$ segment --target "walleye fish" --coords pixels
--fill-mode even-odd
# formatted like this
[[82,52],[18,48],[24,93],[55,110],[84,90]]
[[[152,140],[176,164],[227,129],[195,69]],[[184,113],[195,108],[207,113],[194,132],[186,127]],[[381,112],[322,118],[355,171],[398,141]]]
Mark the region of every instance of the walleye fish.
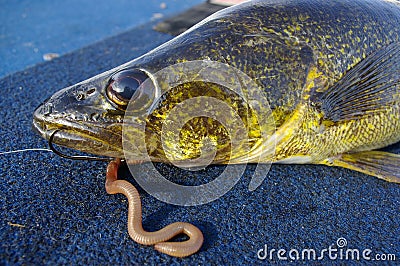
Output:
[[[172,162],[195,166],[205,164],[205,160],[196,160],[208,152],[207,143],[211,143],[213,156],[211,163],[221,164],[250,162],[310,164],[318,164],[348,168],[392,182],[400,183],[400,155],[376,150],[400,141],[400,1],[360,0],[332,0],[328,1],[306,0],[265,0],[248,2],[219,11],[170,41],[134,60],[90,79],[57,92],[36,109],[33,121],[34,129],[43,137],[63,146],[98,155],[123,158],[128,154],[131,159],[139,161]],[[200,115],[216,106],[211,102],[189,100],[200,98],[216,99],[220,106],[228,106],[232,114],[216,110],[215,116]],[[229,131],[225,126],[234,124],[238,119],[244,126],[245,134]],[[186,101],[190,101],[184,112],[172,112]],[[226,66],[236,71],[229,73],[221,68],[209,66]],[[239,93],[225,84],[235,84],[241,88]],[[165,90],[161,84],[166,81],[174,85]],[[235,144],[231,141],[235,136],[245,136]],[[266,119],[259,119],[258,113],[270,114]],[[207,73],[206,79],[195,79],[203,73]],[[178,78],[173,81],[162,71]],[[241,73],[250,78],[249,82],[241,78]],[[179,133],[171,132],[179,124]],[[196,63],[195,67],[187,68],[192,62]],[[218,120],[226,114],[224,123]]]

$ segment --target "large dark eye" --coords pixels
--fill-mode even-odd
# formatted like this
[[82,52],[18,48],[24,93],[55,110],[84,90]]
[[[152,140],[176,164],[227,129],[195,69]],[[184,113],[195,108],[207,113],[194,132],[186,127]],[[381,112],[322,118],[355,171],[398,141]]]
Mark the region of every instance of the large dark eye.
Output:
[[148,77],[144,72],[136,69],[130,70],[123,70],[115,74],[111,77],[106,90],[107,96],[109,100],[117,105],[119,109],[125,110],[129,102],[136,91],[139,87]]

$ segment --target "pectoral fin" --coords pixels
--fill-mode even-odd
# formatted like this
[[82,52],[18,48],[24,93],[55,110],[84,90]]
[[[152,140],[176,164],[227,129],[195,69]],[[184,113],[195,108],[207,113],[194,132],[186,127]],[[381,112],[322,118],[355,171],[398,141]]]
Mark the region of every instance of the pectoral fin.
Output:
[[400,95],[400,43],[397,42],[381,48],[361,61],[347,72],[337,83],[319,95],[321,102],[321,108],[324,113],[324,117],[328,120],[335,121],[351,120],[380,112],[389,106],[398,104]]
[[342,167],[350,169],[357,171],[383,179],[387,181],[396,183],[400,183],[400,155],[386,152],[378,151],[366,151],[362,152],[347,154],[343,154],[335,158],[324,161],[323,164],[324,164]]

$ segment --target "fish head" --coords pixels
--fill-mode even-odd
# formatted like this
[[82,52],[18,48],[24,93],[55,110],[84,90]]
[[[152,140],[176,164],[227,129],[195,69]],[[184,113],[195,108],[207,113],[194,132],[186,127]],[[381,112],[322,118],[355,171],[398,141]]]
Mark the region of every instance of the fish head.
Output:
[[[260,82],[266,75],[249,68],[246,74],[242,72],[246,67],[239,56],[227,56],[223,51],[236,51],[235,46],[242,46],[242,38],[236,38],[240,34],[226,35],[226,27],[231,24],[223,12],[207,19],[181,35],[136,59],[97,76],[57,92],[38,107],[34,113],[33,125],[35,130],[47,140],[53,135],[53,143],[93,154],[143,161],[185,162],[189,165],[203,165],[209,162],[224,163],[229,159],[236,158],[236,163],[242,162],[242,158],[252,150],[261,145],[263,139],[273,134],[275,127],[268,100]],[[245,46],[250,51],[254,51],[253,47]]]
[[121,157],[123,154],[121,145],[122,133],[122,126],[127,100],[131,98],[139,86],[148,76],[142,70],[137,69],[133,70],[114,70],[103,73],[90,79],[60,90],[46,100],[34,110],[33,119],[33,129],[46,139],[50,139],[50,136],[54,134],[53,138],[53,142],[59,145],[94,154],[113,157]]

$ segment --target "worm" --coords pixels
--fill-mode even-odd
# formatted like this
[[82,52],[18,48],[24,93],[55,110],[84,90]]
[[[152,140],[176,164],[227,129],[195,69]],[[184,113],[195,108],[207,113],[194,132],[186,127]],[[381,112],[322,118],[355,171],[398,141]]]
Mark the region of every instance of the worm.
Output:
[[[140,197],[136,188],[130,183],[124,180],[117,180],[118,170],[120,163],[120,159],[115,159],[109,163],[107,168],[105,188],[108,194],[115,194],[120,193],[126,196],[128,200],[128,231],[131,238],[137,243],[145,245],[153,245],[156,250],[162,253],[177,257],[185,257],[196,253],[202,245],[204,237],[201,231],[195,226],[191,224],[183,222],[176,222],[168,225],[160,230],[153,232],[148,232],[143,229],[142,224],[142,210]],[[180,234],[186,234],[189,238],[188,240],[180,242],[168,242],[166,241]]]

